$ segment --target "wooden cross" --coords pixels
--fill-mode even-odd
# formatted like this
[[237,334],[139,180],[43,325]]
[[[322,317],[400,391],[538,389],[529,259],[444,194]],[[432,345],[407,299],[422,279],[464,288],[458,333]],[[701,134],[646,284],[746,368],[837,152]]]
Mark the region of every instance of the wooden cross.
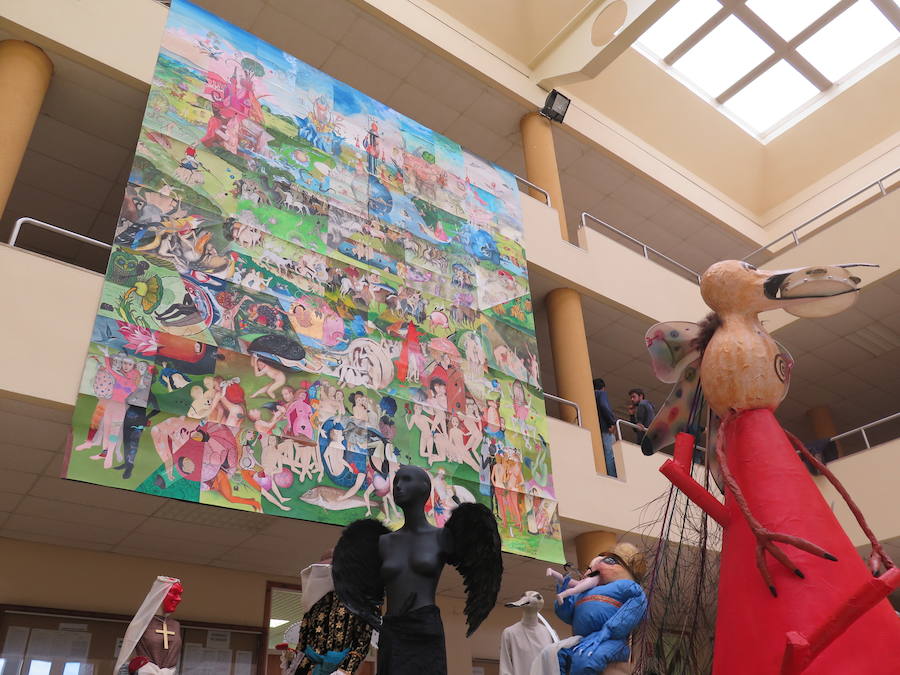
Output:
[[162,634],[163,638],[163,645],[164,649],[169,650],[169,645],[168,636],[172,635],[172,636],[176,635],[174,631],[168,631],[167,628],[166,620],[162,618],[162,629],[153,631],[159,634]]

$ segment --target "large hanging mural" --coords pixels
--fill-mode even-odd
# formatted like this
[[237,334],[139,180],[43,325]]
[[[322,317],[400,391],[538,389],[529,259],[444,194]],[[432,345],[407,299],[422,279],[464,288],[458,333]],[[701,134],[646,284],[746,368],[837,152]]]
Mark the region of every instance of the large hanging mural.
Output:
[[74,416],[74,440],[66,471],[68,478],[195,502],[336,524],[378,514],[388,525],[401,522],[389,488],[400,463],[420,465],[430,473],[434,487],[428,514],[440,526],[459,502],[480,501],[494,508],[506,551],[558,562],[563,560],[524,252],[519,194],[513,176],[414,121],[191,4],[177,0],[172,4],[120,217]]

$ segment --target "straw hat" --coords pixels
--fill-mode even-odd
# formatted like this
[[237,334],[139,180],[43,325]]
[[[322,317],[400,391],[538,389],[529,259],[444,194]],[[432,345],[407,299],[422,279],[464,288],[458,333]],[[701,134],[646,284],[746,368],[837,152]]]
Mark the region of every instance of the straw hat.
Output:
[[610,556],[616,558],[625,568],[638,583],[640,583],[647,571],[647,562],[642,552],[633,544],[626,542],[619,542],[610,550],[599,554],[602,556]]

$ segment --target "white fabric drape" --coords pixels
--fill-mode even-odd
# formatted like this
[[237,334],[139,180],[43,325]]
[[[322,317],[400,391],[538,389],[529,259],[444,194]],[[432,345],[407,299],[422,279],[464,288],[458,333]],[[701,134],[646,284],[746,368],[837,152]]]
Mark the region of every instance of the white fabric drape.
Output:
[[[113,671],[114,675],[118,675],[120,669],[132,655],[135,647],[152,619],[157,613],[163,601],[171,588],[175,583],[179,583],[178,579],[162,576],[158,576],[128,627]],[[160,669],[154,665],[155,671],[146,671],[142,668],[139,672],[167,675],[175,671],[171,669]]]
[[542,614],[538,613],[537,617],[540,622],[546,628],[550,635],[553,642],[558,642],[560,639],[557,633],[547,620]]
[[582,636],[573,636],[550,645],[544,648],[538,658],[532,666],[530,675],[560,675],[560,668],[557,654],[560,649],[576,646],[582,640]]
[[305,615],[316,602],[334,589],[331,571],[332,566],[329,564],[317,563],[309,566],[301,571],[301,607]]
[[147,664],[136,671],[136,675],[175,675],[176,671],[176,668],[160,668],[154,664]]

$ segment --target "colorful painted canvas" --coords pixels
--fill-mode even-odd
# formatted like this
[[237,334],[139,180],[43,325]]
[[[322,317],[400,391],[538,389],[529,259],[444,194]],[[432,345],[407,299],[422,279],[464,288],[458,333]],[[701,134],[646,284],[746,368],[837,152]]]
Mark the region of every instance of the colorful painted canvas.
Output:
[[506,551],[558,562],[563,559],[526,269],[519,195],[514,177],[414,121],[191,4],[177,0],[172,4],[118,225],[74,417],[74,440],[66,471],[67,478],[207,504],[337,524],[373,514],[396,526],[401,514],[391,500],[391,478],[401,462],[428,469],[434,486],[427,511],[438,526],[460,502],[479,501],[494,508]]

